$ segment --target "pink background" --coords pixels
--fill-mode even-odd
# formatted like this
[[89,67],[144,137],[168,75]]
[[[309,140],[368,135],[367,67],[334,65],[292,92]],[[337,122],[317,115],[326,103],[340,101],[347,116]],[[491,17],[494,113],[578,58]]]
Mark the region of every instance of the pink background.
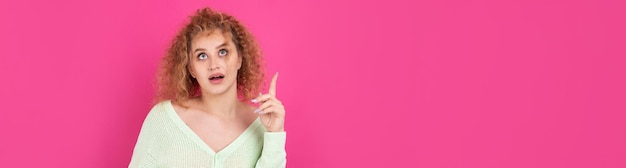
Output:
[[495,0],[367,1],[346,1],[322,0],[298,2],[276,0],[212,2],[165,0],[158,1],[132,0],[83,1],[3,0],[0,4],[0,99],[2,110],[0,118],[0,167],[125,167],[128,163],[143,119],[153,104],[155,71],[168,43],[190,13],[207,5],[240,18],[257,37],[265,53],[269,74],[279,70],[278,97],[287,105],[288,167],[425,167],[429,168],[518,167],[626,167],[625,47],[626,17],[624,1],[521,0],[516,2]]

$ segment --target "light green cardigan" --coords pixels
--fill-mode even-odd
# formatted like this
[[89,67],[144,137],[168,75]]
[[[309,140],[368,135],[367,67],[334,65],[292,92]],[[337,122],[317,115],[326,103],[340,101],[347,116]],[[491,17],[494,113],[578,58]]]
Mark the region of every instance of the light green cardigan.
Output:
[[192,131],[176,113],[170,100],[161,102],[154,106],[147,116],[141,129],[132,157],[129,167],[204,167],[218,168],[222,167],[271,168],[286,167],[286,152],[285,150],[286,132],[266,132],[266,130],[258,118],[238,137],[230,144],[220,151],[216,153],[202,141],[200,137]]

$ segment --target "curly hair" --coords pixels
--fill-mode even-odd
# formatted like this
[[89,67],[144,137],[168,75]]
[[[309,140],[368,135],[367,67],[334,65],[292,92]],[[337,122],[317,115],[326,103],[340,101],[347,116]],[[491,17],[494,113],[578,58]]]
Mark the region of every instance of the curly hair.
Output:
[[190,17],[190,22],[180,30],[171,43],[164,58],[162,60],[159,73],[157,79],[158,81],[157,102],[170,99],[182,106],[186,106],[184,102],[189,99],[201,94],[199,85],[197,81],[193,80],[188,68],[190,61],[190,50],[192,38],[203,32],[212,32],[219,29],[223,32],[225,37],[230,37],[234,43],[239,54],[242,59],[242,64],[237,73],[237,93],[240,100],[246,101],[251,99],[258,94],[259,88],[264,76],[262,69],[262,54],[257,43],[251,33],[237,20],[232,16],[207,8],[197,10],[195,14]]

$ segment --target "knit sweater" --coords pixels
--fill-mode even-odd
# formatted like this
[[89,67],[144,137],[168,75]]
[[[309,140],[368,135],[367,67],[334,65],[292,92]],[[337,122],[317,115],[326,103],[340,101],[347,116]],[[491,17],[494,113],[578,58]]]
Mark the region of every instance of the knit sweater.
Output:
[[220,151],[216,153],[190,128],[183,121],[176,113],[170,100],[159,103],[153,107],[145,119],[136,143],[129,167],[133,168],[138,167],[206,167],[217,168],[224,167],[271,168],[286,167],[286,153],[285,148],[286,132],[266,132],[266,130],[258,118],[240,135],[232,142]]

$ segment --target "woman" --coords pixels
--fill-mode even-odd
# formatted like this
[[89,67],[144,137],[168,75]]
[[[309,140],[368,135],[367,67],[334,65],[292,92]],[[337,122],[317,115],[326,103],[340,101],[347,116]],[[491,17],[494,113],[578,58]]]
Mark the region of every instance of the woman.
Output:
[[[285,167],[286,162],[284,122],[285,116],[284,107],[276,97],[276,82],[278,74],[273,75],[268,94],[259,93],[259,86],[263,79],[262,58],[259,48],[251,34],[232,16],[205,8],[197,11],[190,21],[176,36],[163,60],[159,80],[158,103],[151,110],[144,121],[129,167]],[[257,103],[259,107],[255,107],[250,103]]]

